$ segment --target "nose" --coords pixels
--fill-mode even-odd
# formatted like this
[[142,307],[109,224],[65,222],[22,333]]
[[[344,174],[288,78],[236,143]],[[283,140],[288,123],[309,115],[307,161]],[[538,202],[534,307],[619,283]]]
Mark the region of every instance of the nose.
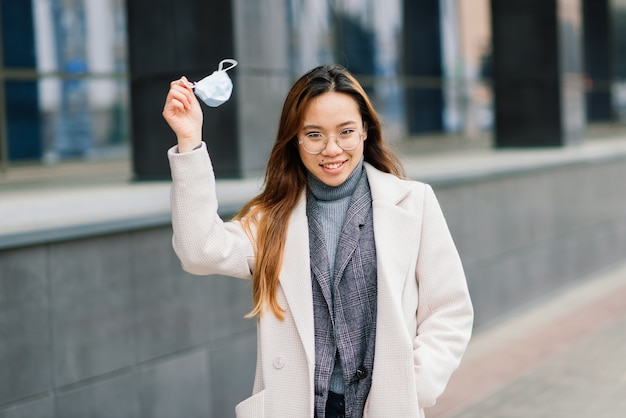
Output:
[[329,136],[327,139],[326,147],[323,149],[322,154],[331,156],[341,154],[344,150],[338,145],[337,141],[337,137],[338,136],[334,135],[333,136]]

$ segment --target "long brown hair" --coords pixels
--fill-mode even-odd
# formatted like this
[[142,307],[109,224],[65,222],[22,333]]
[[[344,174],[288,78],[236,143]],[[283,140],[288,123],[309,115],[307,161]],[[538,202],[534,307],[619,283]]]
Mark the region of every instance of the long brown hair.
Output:
[[343,67],[336,65],[324,65],[315,68],[302,76],[293,86],[288,93],[283,106],[275,142],[267,165],[263,191],[243,207],[234,218],[240,220],[251,238],[255,229],[256,256],[253,274],[253,309],[247,316],[262,315],[265,309],[270,308],[277,317],[282,320],[284,310],[277,301],[276,294],[286,238],[289,215],[298,202],[307,183],[306,169],[301,161],[297,147],[297,134],[303,122],[304,114],[311,100],[327,92],[337,92],[347,94],[357,102],[362,119],[367,129],[367,140],[364,147],[364,160],[379,170],[401,177],[404,173],[401,164],[389,149],[383,140],[380,120],[364,90],[355,78]]

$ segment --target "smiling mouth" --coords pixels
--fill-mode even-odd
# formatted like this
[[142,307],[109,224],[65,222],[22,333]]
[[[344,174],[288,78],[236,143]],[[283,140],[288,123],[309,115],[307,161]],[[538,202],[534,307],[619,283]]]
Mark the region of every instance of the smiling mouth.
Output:
[[336,162],[338,163],[322,164],[323,168],[330,169],[334,169],[338,168],[344,164],[344,162]]

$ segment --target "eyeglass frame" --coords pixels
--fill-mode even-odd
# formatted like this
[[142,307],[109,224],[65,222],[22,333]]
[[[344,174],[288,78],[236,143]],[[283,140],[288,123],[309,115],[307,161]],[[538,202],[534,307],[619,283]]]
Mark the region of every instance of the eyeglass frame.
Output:
[[357,148],[364,139],[363,138],[367,132],[367,126],[365,123],[362,130],[358,132],[359,137],[359,141],[354,147],[350,148],[345,148],[340,145],[340,140],[338,140],[338,135],[331,135],[327,136],[320,133],[320,134],[324,139],[324,147],[320,151],[314,152],[308,150],[303,144],[304,140],[299,138],[297,138],[299,145],[302,145],[303,150],[309,154],[314,155],[318,155],[322,153],[327,147],[330,140],[333,136],[338,147],[345,151],[351,151]]

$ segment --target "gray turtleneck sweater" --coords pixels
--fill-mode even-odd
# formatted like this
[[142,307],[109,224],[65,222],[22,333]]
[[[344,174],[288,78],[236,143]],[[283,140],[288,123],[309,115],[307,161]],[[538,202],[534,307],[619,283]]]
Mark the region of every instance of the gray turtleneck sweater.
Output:
[[327,247],[331,281],[334,281],[334,263],[336,251],[345,217],[353,194],[360,180],[363,167],[363,157],[345,182],[338,186],[328,186],[309,173],[308,177],[309,187],[316,200],[320,219],[324,233],[324,237]]

